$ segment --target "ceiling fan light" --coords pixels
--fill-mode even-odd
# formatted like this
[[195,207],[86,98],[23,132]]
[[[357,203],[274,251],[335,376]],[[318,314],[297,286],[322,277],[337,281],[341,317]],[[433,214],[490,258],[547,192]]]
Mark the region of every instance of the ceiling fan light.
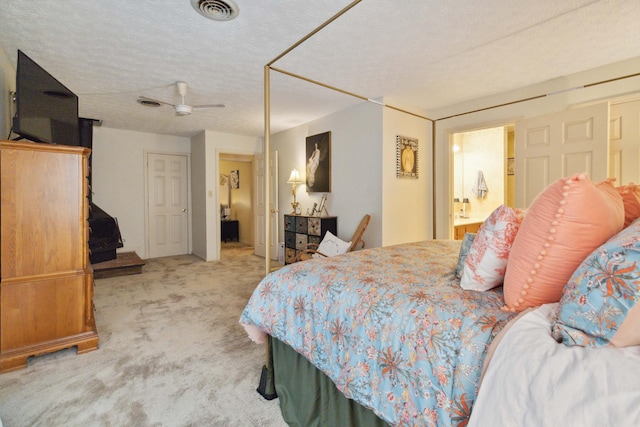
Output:
[[183,104],[179,104],[175,106],[176,115],[180,116],[189,115],[192,113],[192,107],[188,105]]

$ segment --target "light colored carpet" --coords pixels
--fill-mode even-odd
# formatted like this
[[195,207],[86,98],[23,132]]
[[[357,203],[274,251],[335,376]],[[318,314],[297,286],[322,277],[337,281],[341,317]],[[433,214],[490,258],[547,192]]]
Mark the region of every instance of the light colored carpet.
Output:
[[278,400],[266,401],[255,391],[264,359],[264,347],[251,342],[238,322],[241,311],[263,275],[264,260],[251,254],[252,248],[226,244],[220,262],[205,262],[194,256],[167,257],[147,261],[142,274],[96,280],[95,288],[96,320],[100,341],[98,350],[80,356],[70,349],[30,359],[26,369],[0,375],[0,418],[5,427],[40,426],[286,426],[280,413]]

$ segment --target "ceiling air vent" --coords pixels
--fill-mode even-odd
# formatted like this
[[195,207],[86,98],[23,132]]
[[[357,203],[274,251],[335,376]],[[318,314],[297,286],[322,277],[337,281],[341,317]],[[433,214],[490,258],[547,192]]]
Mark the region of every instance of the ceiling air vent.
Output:
[[218,21],[228,21],[233,19],[239,14],[239,10],[236,4],[231,0],[191,0],[191,4],[196,11],[207,18]]
[[140,99],[140,98],[136,101],[140,104],[147,107],[160,107],[161,105],[159,102],[151,100],[144,99]]

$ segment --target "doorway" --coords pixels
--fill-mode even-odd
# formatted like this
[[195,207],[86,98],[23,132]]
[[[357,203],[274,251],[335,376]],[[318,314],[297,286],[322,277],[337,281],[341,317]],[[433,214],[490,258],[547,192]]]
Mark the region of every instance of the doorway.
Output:
[[453,199],[451,204],[452,232],[453,239],[461,240],[466,232],[476,233],[481,224],[496,208],[502,204],[513,207],[514,195],[514,173],[513,169],[514,155],[514,124],[470,130],[451,134],[451,149],[453,153]]
[[218,204],[219,208],[221,251],[231,247],[244,246],[253,247],[255,238],[254,227],[254,156],[247,155],[221,153],[219,157],[218,170],[219,174],[218,189]]

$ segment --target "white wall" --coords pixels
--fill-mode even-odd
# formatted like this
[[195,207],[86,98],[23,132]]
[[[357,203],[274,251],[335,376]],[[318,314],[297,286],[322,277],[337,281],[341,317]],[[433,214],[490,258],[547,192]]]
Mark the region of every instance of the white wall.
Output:
[[190,246],[191,252],[207,261],[219,260],[220,241],[218,198],[218,152],[254,155],[262,149],[262,138],[241,136],[209,131],[204,132],[192,138],[180,137],[114,129],[97,126],[94,130],[93,147],[93,182],[94,202],[109,214],[118,218],[124,245],[120,251],[135,251],[141,258],[146,259],[145,212],[145,173],[144,164],[146,151],[170,154],[188,154],[190,158],[190,185],[189,208],[192,227]]
[[4,49],[0,46],[0,87],[2,96],[0,96],[0,135],[1,139],[6,139],[11,128],[11,121],[12,121],[9,97],[9,91],[15,91],[16,75],[16,70],[14,65],[10,61]]
[[203,132],[191,139],[191,189],[192,201],[191,208],[192,230],[193,230],[192,237],[193,244],[192,249],[192,253],[203,259],[207,259],[207,235],[214,232],[212,229],[215,224],[214,220],[208,221],[208,214],[207,183],[206,179],[207,173],[207,163],[205,137],[205,133]]
[[[371,215],[371,221],[364,235],[367,248],[428,239],[432,237],[431,220],[431,163],[431,121],[365,102],[356,106],[272,136],[272,150],[277,150],[279,157],[279,195],[280,225],[284,213],[291,212],[291,184],[285,184],[293,167],[304,173],[306,162],[305,137],[328,131],[332,132],[331,150],[332,190],[328,196],[327,207],[330,215],[338,216],[338,236],[345,240],[349,239],[363,215],[367,213]],[[396,177],[396,135],[419,139],[419,179],[400,179]],[[303,214],[320,200],[322,193],[307,193],[304,185],[299,185],[297,194]],[[279,239],[283,240],[284,232],[280,226]]]
[[[279,159],[278,187],[279,191],[279,240],[283,242],[284,234],[282,227],[284,213],[291,213],[291,185],[286,183],[292,169],[297,168],[303,175],[306,168],[306,150],[305,137],[331,131],[331,191],[328,195],[326,206],[330,215],[338,217],[338,235],[345,240],[349,239],[357,227],[363,215],[369,213],[372,218],[364,237],[367,247],[382,246],[382,107],[367,102],[359,105],[283,132],[271,136],[271,150],[278,151]],[[307,193],[305,184],[297,186],[297,200],[301,203],[303,214],[321,199],[322,193]]]
[[[253,155],[262,152],[263,138],[235,135],[211,131],[204,131],[203,133],[193,138],[191,144],[194,155],[196,151],[201,158],[196,161],[203,166],[196,169],[196,174],[192,173],[193,181],[196,182],[199,200],[196,208],[198,221],[193,223],[193,239],[198,240],[197,253],[194,246],[194,253],[207,261],[220,260],[220,216],[218,200],[219,182],[219,159],[221,153],[228,154]],[[202,196],[204,194],[204,203],[200,205]],[[204,181],[204,188],[200,187]]]
[[190,154],[191,149],[189,138],[122,130],[103,127],[94,127],[92,161],[92,190],[94,203],[111,215],[117,218],[124,244],[120,251],[134,251],[143,259],[147,258],[145,230],[145,152],[153,152],[171,154]]
[[[383,137],[382,168],[380,172],[383,186],[382,245],[386,246],[401,243],[426,240],[431,238],[433,234],[431,226],[432,206],[432,154],[431,132],[432,126],[431,121],[390,109],[385,108],[383,122]],[[409,137],[418,139],[418,179],[396,178],[396,135]],[[396,105],[391,100],[389,104]]]
[[[574,105],[597,100],[604,100],[630,93],[640,91],[640,76],[626,79],[618,80],[577,90],[569,91],[533,100],[443,120],[436,120],[436,192],[435,229],[437,238],[449,238],[451,229],[450,200],[453,179],[451,170],[452,158],[448,136],[452,133],[483,127],[496,126],[515,122],[516,119],[535,116],[564,110]],[[430,117],[436,119],[531,97],[575,87],[608,80],[637,73],[640,68],[640,57],[630,60],[556,79],[536,85],[520,89],[431,112]]]

